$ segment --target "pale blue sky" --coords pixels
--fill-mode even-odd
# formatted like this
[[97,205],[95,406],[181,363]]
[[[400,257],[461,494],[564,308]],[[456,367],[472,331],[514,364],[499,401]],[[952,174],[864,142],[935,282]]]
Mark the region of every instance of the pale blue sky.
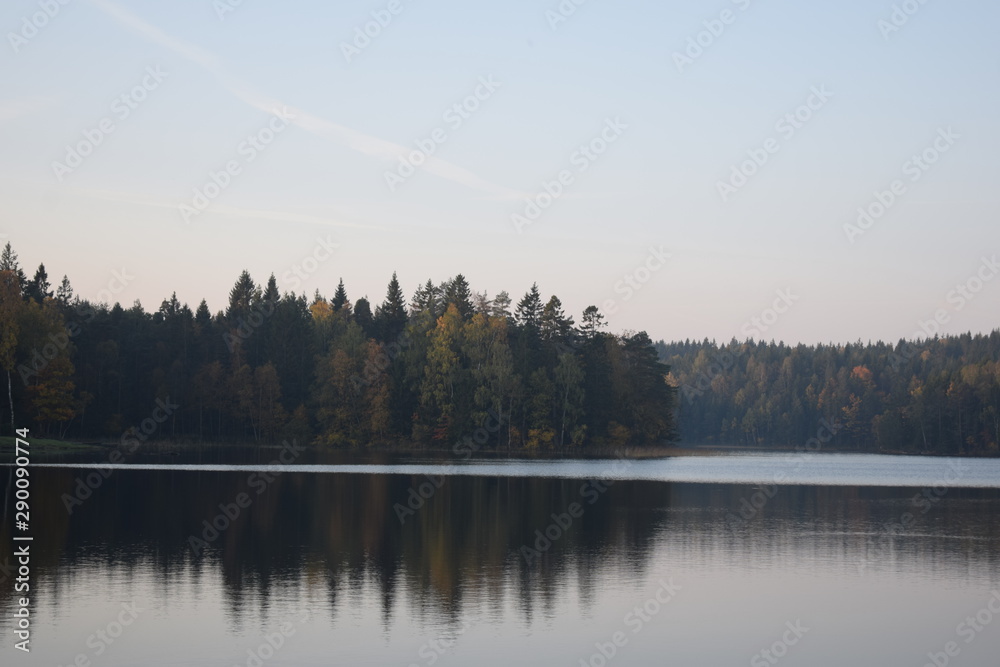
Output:
[[[340,46],[390,1],[342,2],[245,0],[220,21],[213,0],[70,0],[30,38],[16,38],[39,9],[39,1],[6,0],[0,8],[0,228],[30,271],[43,260],[54,282],[67,273],[78,293],[94,299],[122,267],[134,277],[116,298],[154,308],[173,290],[193,307],[204,296],[216,311],[243,267],[261,282],[273,271],[279,278],[312,254],[321,236],[339,244],[336,254],[298,284],[298,291],[331,293],[342,275],[352,300],[365,295],[378,302],[394,269],[409,296],[418,283],[463,272],[476,289],[520,295],[536,280],[545,296],[556,293],[576,318],[585,306],[616,299],[611,330],[645,329],[655,338],[739,338],[746,322],[772,305],[777,290],[789,288],[798,299],[763,335],[794,343],[908,337],[939,308],[947,313],[946,332],[987,331],[999,325],[1000,279],[989,281],[959,310],[947,293],[979,271],[981,257],[1000,252],[998,168],[1000,94],[1000,7],[988,1],[928,1],[886,40],[877,23],[891,18],[893,3],[874,0],[820,3],[773,0],[693,2],[586,2],[553,31],[545,15],[558,1],[513,0],[503,3],[400,0],[401,12],[349,63]],[[906,183],[906,193],[852,244],[842,228],[896,178]],[[448,138],[394,193],[386,186],[385,173],[438,127]],[[241,170],[206,210],[185,223],[177,209],[232,159]],[[716,185],[770,137],[780,148],[724,204]],[[510,219],[564,169],[573,177],[563,194],[520,234]],[[114,130],[61,182],[52,167],[106,117]],[[948,127],[960,137],[915,183],[902,165]],[[678,71],[673,56],[727,8],[733,19],[693,63]],[[295,117],[250,163],[240,143],[267,126],[273,109],[285,106]],[[573,154],[615,118],[628,127],[581,173]],[[501,84],[457,129],[442,117],[453,104],[474,93],[481,77]],[[814,86],[833,93],[790,138],[774,123],[807,101]],[[671,252],[671,259],[629,298],[620,280],[646,263],[650,246]],[[113,102],[158,67],[166,76],[123,120]]]

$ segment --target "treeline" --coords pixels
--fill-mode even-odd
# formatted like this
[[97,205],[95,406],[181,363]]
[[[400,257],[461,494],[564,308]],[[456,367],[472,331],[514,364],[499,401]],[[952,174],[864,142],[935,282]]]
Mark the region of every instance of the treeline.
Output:
[[332,296],[280,293],[274,277],[259,285],[244,271],[230,292],[227,309],[213,314],[204,300],[193,310],[172,296],[150,313],[137,302],[129,309],[76,298],[66,276],[54,292],[43,264],[29,280],[9,243],[0,258],[0,364],[9,382],[0,432],[10,434],[12,427],[31,427],[34,435],[121,440],[135,445],[151,437],[220,442],[271,442],[286,439],[336,446],[407,443],[425,447],[518,451],[617,447],[668,442],[675,437],[676,392],[650,338],[644,332],[610,335],[596,306],[587,308],[578,327],[554,295],[544,302],[535,284],[515,305],[505,291],[491,299],[472,291],[462,274],[440,284],[426,281],[407,302],[394,273],[383,301],[375,306],[363,297],[351,303],[342,280]]
[[1000,437],[1000,329],[986,335],[962,335],[908,342],[809,346],[734,340],[722,346],[708,340],[701,342],[656,343],[661,359],[671,367],[670,381],[678,387],[680,434],[686,443],[762,446],[799,446],[816,435],[820,418],[837,419],[843,427],[826,448],[864,451],[945,454],[997,454]]

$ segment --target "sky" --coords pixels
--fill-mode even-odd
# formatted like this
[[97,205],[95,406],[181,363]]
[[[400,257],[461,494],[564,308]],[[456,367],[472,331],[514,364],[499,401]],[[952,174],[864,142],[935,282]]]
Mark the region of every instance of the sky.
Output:
[[477,291],[508,291],[516,302],[536,281],[545,300],[554,293],[577,319],[588,304],[602,308],[610,331],[645,330],[655,339],[771,339],[794,343],[892,340],[939,333],[988,332],[998,327],[1000,42],[995,35],[1000,5],[984,0],[845,0],[835,3],[758,0],[687,2],[512,0],[502,3],[414,0],[324,2],[309,0],[5,0],[0,10],[0,240],[10,241],[29,275],[43,261],[54,284],[67,274],[78,296],[155,308],[173,292],[193,308],[205,297],[213,312],[224,309],[229,289],[244,268],[260,283],[274,273],[282,290],[331,295],[342,277],[350,297],[380,302],[394,270],[409,298],[419,284],[463,273]]

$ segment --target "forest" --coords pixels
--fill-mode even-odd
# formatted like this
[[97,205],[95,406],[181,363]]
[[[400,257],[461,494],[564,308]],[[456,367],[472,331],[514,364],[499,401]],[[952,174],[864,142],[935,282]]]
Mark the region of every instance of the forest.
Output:
[[461,274],[438,285],[430,280],[415,290],[408,303],[394,273],[382,302],[374,305],[362,297],[351,303],[342,280],[331,297],[280,292],[273,275],[260,285],[244,270],[233,286],[226,309],[213,314],[203,299],[194,311],[172,296],[150,313],[137,302],[128,308],[76,298],[67,276],[54,291],[43,263],[29,280],[8,243],[0,260],[0,363],[9,380],[2,431],[28,426],[34,435],[109,441],[136,446],[150,439],[212,443],[272,443],[287,439],[334,447],[400,446],[451,450],[458,441],[501,451],[577,450],[667,443],[675,438],[676,389],[666,382],[668,369],[659,359],[653,342],[645,332],[610,335],[596,306],[585,309],[578,326],[555,295],[544,301],[536,284],[515,304],[505,291],[491,299],[472,290]]
[[869,452],[962,455],[997,455],[1000,438],[1000,329],[987,334],[950,336],[911,341],[791,346],[773,342],[735,341],[720,346],[713,341],[656,343],[660,358],[671,366],[670,382],[678,387],[679,421],[682,437],[691,443],[754,446],[764,445],[801,446],[815,436],[820,418],[836,419],[841,428],[827,449]]
[[151,439],[198,443],[273,443],[291,439],[320,446],[450,450],[461,441],[476,451],[600,453],[626,446],[668,445],[790,449],[808,442],[824,418],[841,426],[827,450],[996,456],[1000,439],[1000,331],[887,343],[798,345],[750,340],[655,342],[644,332],[609,333],[599,308],[588,306],[577,323],[555,295],[545,300],[535,284],[515,303],[506,291],[491,298],[472,289],[462,274],[438,284],[428,279],[407,299],[394,273],[381,303],[349,299],[342,279],[331,296],[281,293],[273,275],[261,285],[245,271],[235,281],[225,310],[212,313],[203,299],[194,311],[171,296],[149,313],[137,302],[129,308],[77,298],[66,276],[54,290],[43,264],[29,280],[9,243],[0,257],[0,364],[8,379],[6,405],[0,411],[0,434],[26,425],[38,436],[139,444]]

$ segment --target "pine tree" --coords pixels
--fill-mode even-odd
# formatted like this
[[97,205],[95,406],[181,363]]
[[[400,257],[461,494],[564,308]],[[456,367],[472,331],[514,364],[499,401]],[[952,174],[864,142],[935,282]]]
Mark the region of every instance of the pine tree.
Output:
[[425,284],[417,288],[411,301],[411,310],[414,315],[423,313],[427,313],[431,319],[436,320],[443,312],[442,306],[441,289],[433,284],[432,280],[428,279]]
[[343,279],[341,278],[335,293],[331,301],[331,305],[334,312],[341,310],[348,301],[346,290],[344,284]]
[[255,341],[253,346],[256,356],[255,360],[257,364],[273,362],[279,355],[285,341],[286,333],[278,325],[274,316],[281,302],[281,298],[273,272],[269,278],[263,293],[256,308],[260,315],[259,337],[261,341]]
[[384,342],[396,341],[402,333],[407,323],[407,315],[404,296],[401,289],[395,271],[387,287],[386,300],[378,307],[376,317],[379,334]]
[[599,329],[605,325],[604,321],[604,317],[596,306],[591,305],[584,310],[582,318],[582,330],[586,338],[591,339],[596,338]]
[[518,304],[516,311],[516,318],[517,324],[523,328],[538,332],[543,309],[537,283],[533,283],[532,287],[524,296]]
[[565,343],[570,339],[574,323],[572,317],[565,317],[560,299],[553,295],[544,307],[540,320],[540,334],[543,341],[550,342]]
[[462,274],[458,274],[451,280],[446,283],[444,287],[444,293],[445,309],[450,305],[455,305],[459,314],[463,320],[467,320],[473,314],[473,308],[471,298],[471,289],[466,279]]
[[195,313],[195,321],[204,331],[204,328],[210,325],[212,317],[205,299],[202,299]]
[[60,285],[56,293],[56,297],[62,305],[67,306],[72,302],[74,294],[68,277],[64,274]]
[[511,319],[511,312],[510,308],[512,300],[507,291],[500,291],[495,298],[491,301],[490,316],[494,318],[500,318]]
[[273,273],[269,277],[266,287],[262,296],[262,303],[271,307],[276,307],[280,299],[280,294],[276,283],[276,279]]
[[474,313],[477,314],[489,315],[491,310],[491,302],[486,291],[480,292],[475,290],[472,294],[472,301]]
[[253,304],[256,300],[257,288],[248,271],[243,270],[229,294],[229,305],[226,313],[226,317],[232,326],[236,326],[239,318],[248,319]]
[[158,313],[163,319],[167,319],[176,315],[181,311],[181,305],[178,300],[175,292],[173,292],[170,299],[164,299],[161,303]]
[[653,343],[644,331],[633,334],[622,336],[619,354],[612,358],[612,378],[621,372],[622,378],[617,393],[622,400],[616,414],[636,438],[642,442],[650,443],[674,437],[675,390],[665,381],[670,368],[660,361]]
[[375,328],[375,324],[369,302],[367,298],[363,297],[356,301],[353,311],[354,320],[361,328],[366,338],[370,338],[374,336]]
[[25,297],[41,304],[46,298],[50,298],[54,295],[50,290],[50,286],[44,264],[40,264],[33,278],[25,287]]

